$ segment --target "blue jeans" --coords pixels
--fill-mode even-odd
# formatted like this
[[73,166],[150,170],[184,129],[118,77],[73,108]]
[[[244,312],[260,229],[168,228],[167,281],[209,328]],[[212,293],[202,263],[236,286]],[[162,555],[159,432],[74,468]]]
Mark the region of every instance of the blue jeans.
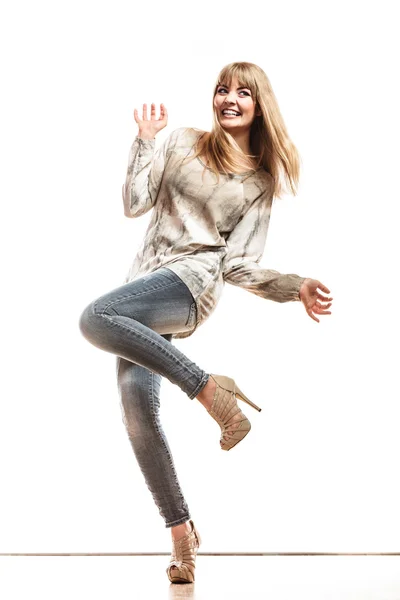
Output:
[[207,383],[209,375],[172,345],[172,333],[191,330],[196,320],[196,304],[188,287],[174,272],[163,266],[155,271],[115,289],[90,303],[80,315],[79,326],[84,337],[96,347],[116,355],[116,369],[123,419],[133,450],[145,480],[167,528],[186,522],[191,516],[179,483],[171,451],[159,418],[161,381],[163,376],[178,386],[193,400]]

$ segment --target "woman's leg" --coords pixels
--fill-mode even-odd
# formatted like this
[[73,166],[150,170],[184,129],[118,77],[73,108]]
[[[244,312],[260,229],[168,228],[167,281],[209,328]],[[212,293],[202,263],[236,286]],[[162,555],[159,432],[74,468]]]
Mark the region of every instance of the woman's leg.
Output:
[[102,296],[88,305],[81,314],[79,322],[80,329],[85,338],[98,348],[117,355],[165,377],[172,383],[177,385],[193,400],[208,382],[209,375],[170,343],[163,335],[180,331],[188,331],[193,325],[192,318],[195,314],[192,309],[194,301],[190,291],[181,279],[172,271],[162,268],[143,277],[126,284]]
[[[117,378],[121,404],[122,419],[127,431],[132,448],[148,488],[161,515],[165,522],[167,528],[186,522],[191,518],[188,506],[181,489],[170,448],[159,418],[160,406],[160,391],[162,376],[127,360],[117,356]],[[170,334],[165,334],[165,339],[170,340]]]
[[117,355],[117,376],[124,422],[136,457],[148,487],[167,527],[174,527],[187,522],[190,518],[188,507],[181,491],[170,449],[159,419],[160,389],[162,375],[176,384],[193,399],[208,381],[208,375],[171,344],[172,332],[188,330],[194,325],[193,298],[185,283],[172,271],[159,270],[114,290],[88,305],[81,315],[80,328],[84,336],[95,346]]

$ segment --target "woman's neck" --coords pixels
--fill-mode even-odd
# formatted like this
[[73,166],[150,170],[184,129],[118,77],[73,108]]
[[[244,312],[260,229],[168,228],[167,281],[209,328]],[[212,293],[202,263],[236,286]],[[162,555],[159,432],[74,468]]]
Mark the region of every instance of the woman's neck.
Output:
[[229,131],[229,132],[245,155],[247,155],[251,154],[250,141],[250,135],[249,130],[245,130],[247,131],[240,132],[242,131],[234,132]]

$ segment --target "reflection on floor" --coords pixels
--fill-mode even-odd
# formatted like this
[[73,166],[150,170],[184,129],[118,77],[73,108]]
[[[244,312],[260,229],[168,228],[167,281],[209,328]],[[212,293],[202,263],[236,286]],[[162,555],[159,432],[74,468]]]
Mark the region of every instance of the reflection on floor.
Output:
[[7,600],[169,600],[177,599],[210,600],[329,600],[400,600],[400,556],[210,556],[199,553],[196,562],[196,579],[194,584],[170,584],[165,571],[169,557],[164,555],[144,556],[0,556],[0,598]]

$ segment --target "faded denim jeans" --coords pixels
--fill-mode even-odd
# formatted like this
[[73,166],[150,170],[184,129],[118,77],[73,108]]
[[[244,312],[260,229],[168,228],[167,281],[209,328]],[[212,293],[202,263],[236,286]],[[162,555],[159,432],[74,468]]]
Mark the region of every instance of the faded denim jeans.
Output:
[[181,489],[170,448],[159,418],[161,381],[163,376],[178,386],[193,400],[207,383],[209,375],[187,357],[172,344],[172,333],[191,330],[197,317],[194,299],[188,287],[174,272],[164,266],[155,271],[115,289],[90,303],[80,315],[79,326],[84,337],[96,347],[116,355],[116,371],[123,420],[135,455],[145,480],[167,528],[185,522],[191,518],[188,506]]

